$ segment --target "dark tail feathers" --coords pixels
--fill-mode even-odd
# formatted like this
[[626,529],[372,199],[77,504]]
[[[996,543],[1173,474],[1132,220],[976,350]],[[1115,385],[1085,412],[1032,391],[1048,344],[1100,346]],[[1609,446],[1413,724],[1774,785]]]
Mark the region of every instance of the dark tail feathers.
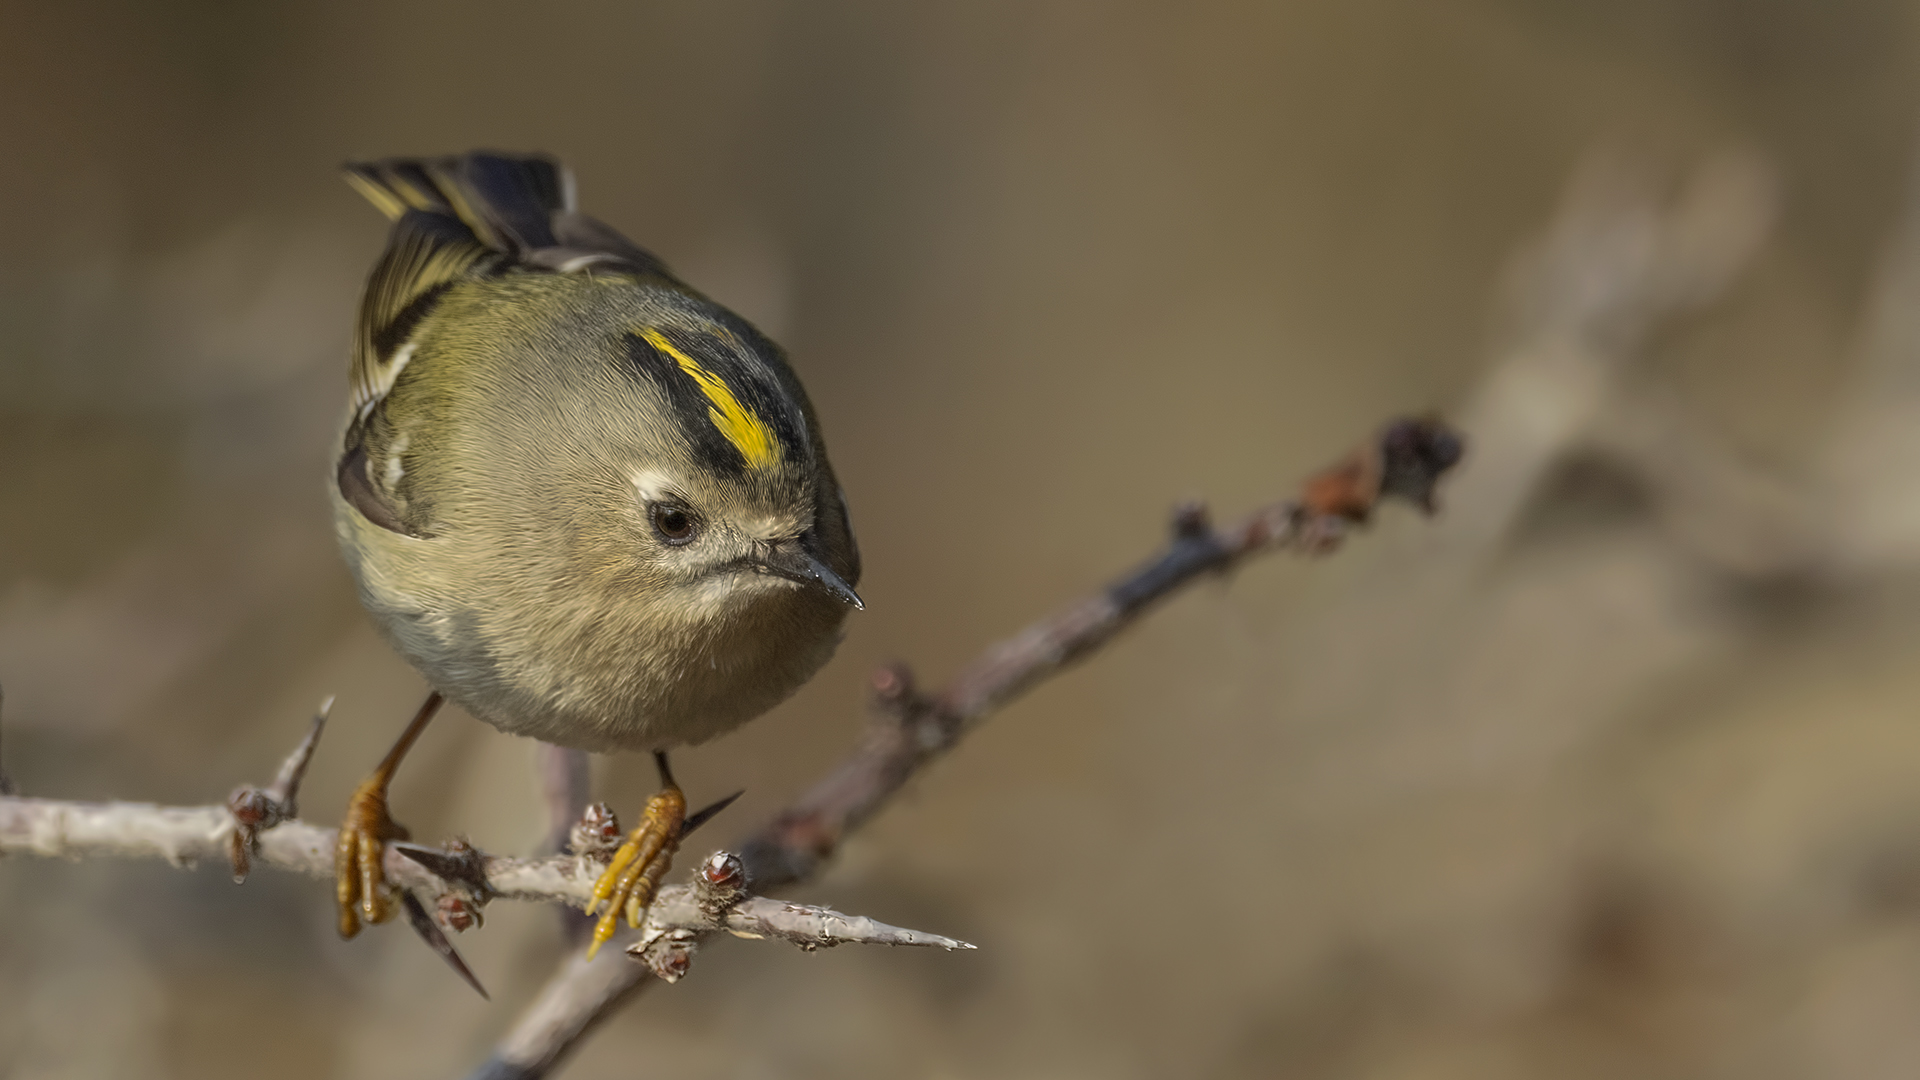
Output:
[[553,215],[573,211],[573,186],[570,174],[557,160],[541,154],[513,154],[479,151],[457,156],[430,158],[397,158],[345,166],[347,180],[390,218],[397,219],[411,209],[455,217],[490,248],[520,255],[558,245],[553,229]]

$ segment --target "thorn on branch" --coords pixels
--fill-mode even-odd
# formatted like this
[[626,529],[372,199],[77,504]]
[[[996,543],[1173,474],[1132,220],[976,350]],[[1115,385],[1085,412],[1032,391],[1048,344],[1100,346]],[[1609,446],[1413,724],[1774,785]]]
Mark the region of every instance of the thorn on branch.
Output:
[[744,795],[746,789],[741,789],[706,806],[684,818],[679,831],[679,836],[682,841],[688,836],[711,820]]
[[403,889],[400,894],[411,928],[474,990],[485,1000],[490,1000],[490,996],[483,986],[412,891]]
[[745,861],[737,854],[719,850],[702,862],[692,875],[692,889],[663,893],[650,911],[641,938],[627,948],[626,952],[662,981],[673,982],[685,976],[703,939],[718,930],[746,938],[779,938],[808,951],[851,943],[971,949],[970,944],[945,936],[891,926],[863,916],[849,916],[825,907],[780,901],[749,894]]
[[463,838],[455,837],[439,849],[400,841],[390,842],[389,847],[431,873],[442,886],[434,891],[435,911],[430,914],[412,889],[400,890],[411,929],[484,999],[490,999],[486,991],[442,930],[442,926],[457,933],[482,924],[481,909],[494,893],[487,879],[484,856]]
[[459,893],[478,903],[484,903],[491,893],[485,870],[484,859],[464,838],[456,837],[440,849],[401,841],[390,842],[390,847],[424,868]]
[[297,816],[297,795],[335,700],[331,694],[321,702],[311,723],[308,733],[283,763],[269,792],[270,797],[278,804],[286,818]]
[[227,806],[231,819],[231,828],[227,837],[229,859],[235,884],[244,883],[251,870],[252,857],[259,832],[296,817],[298,792],[335,699],[330,695],[320,705],[306,735],[283,762],[273,782],[265,791],[246,784],[236,788],[230,795]]

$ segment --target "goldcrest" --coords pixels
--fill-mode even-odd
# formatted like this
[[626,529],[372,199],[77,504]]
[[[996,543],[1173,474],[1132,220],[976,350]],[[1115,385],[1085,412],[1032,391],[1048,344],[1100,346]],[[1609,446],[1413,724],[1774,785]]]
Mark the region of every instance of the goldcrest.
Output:
[[575,208],[572,178],[558,162],[540,155],[476,154],[349,166],[349,181],[394,221],[388,246],[368,284],[352,349],[352,393],[331,488],[337,535],[366,606],[391,642],[447,698],[502,730],[588,751],[662,750],[727,733],[790,695],[831,657],[856,596],[860,562],[844,499],[807,395],[778,347],[737,315],[681,282],[655,257]]

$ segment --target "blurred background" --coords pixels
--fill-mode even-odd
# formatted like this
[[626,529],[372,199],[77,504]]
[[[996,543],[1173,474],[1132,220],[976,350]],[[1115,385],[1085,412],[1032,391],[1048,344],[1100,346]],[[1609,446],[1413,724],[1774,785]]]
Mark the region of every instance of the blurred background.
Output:
[[[1474,440],[1433,524],[1398,506],[1332,560],[1270,559],[1188,592],[1088,663],[1020,701],[911,787],[802,898],[979,943],[969,955],[722,943],[606,1026],[564,1075],[712,1078],[1871,1078],[1920,1076],[1920,296],[1920,6],[1888,0],[1291,0],[1275,2],[271,4],[0,5],[0,656],[6,769],[26,794],[204,803],[270,774],[324,695],[339,699],[301,802],[306,818],[332,822],[424,691],[363,617],[332,544],[323,490],[353,311],[385,226],[336,176],[343,159],[491,147],[555,151],[576,169],[583,204],[786,343],[823,419],[867,557],[866,600],[836,661],[794,700],[744,731],[675,759],[693,801],[748,789],[703,842],[738,837],[819,775],[859,733],[868,670],[900,657],[937,683],[995,637],[1111,578],[1159,543],[1170,503],[1203,495],[1226,517],[1282,495],[1395,413],[1439,408]],[[264,871],[236,889],[221,866],[0,861],[0,1073],[12,1077],[459,1077],[481,1059],[563,950],[554,912],[501,903],[459,944],[494,996],[481,1002],[400,926],[339,942],[325,884]],[[530,745],[455,713],[431,730],[396,785],[396,813],[424,840],[464,833],[487,850],[533,851],[547,830]],[[637,755],[595,763],[595,793],[634,815],[653,777]]]

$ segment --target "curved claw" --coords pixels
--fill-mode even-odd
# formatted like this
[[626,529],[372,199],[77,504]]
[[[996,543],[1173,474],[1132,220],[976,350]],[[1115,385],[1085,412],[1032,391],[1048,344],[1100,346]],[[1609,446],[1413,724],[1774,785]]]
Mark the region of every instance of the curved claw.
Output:
[[603,902],[606,906],[595,925],[587,953],[589,959],[614,934],[619,918],[624,914],[630,927],[638,927],[659,883],[669,868],[680,841],[686,816],[686,801],[678,786],[669,786],[651,798],[644,810],[642,824],[631,833],[597,881],[584,910],[592,916]]
[[719,814],[744,794],[744,788],[713,803],[686,817],[679,828],[678,836],[683,841],[687,836]]

